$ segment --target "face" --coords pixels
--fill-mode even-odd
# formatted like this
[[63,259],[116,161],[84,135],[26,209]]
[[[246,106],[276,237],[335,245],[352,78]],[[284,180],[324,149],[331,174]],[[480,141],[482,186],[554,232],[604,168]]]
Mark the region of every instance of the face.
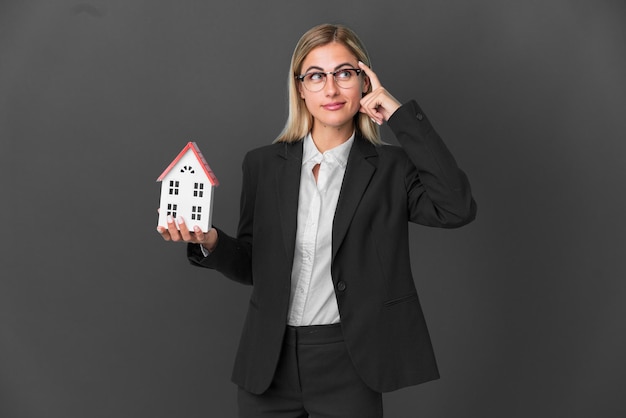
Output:
[[[354,115],[359,111],[362,93],[366,91],[369,85],[369,81],[362,73],[358,78],[358,82],[349,88],[340,87],[331,75],[327,75],[325,85],[320,91],[312,92],[306,89],[302,82],[298,82],[298,87],[301,97],[305,102],[307,108],[313,117],[313,130],[332,128],[340,130],[352,131],[354,127]],[[311,50],[302,63],[300,74],[304,74],[312,72],[323,72],[336,71],[343,68],[359,68],[357,58],[342,44],[334,42]]]

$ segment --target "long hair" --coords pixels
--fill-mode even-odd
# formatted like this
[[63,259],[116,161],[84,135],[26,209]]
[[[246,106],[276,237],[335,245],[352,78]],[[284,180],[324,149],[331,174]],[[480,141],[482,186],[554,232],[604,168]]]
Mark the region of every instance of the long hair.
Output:
[[[365,46],[352,30],[342,25],[328,24],[323,24],[309,29],[300,39],[293,52],[288,76],[289,110],[287,121],[282,131],[274,142],[295,142],[302,139],[311,131],[313,124],[313,118],[299,94],[296,76],[300,74],[302,64],[309,52],[318,47],[335,42],[342,44],[359,60],[371,67],[371,64]],[[365,114],[358,112],[354,117],[356,130],[365,138],[375,145],[381,144],[379,127]],[[371,92],[371,82],[368,88],[365,94]]]

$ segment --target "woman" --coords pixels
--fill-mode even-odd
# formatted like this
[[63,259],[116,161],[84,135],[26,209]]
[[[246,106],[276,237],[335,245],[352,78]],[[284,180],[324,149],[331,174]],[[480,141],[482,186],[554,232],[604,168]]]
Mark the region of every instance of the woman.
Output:
[[[233,280],[254,286],[233,373],[233,380],[239,387],[238,401],[240,417],[382,417],[382,393],[438,378],[437,366],[411,272],[408,239],[408,222],[447,228],[463,226],[475,218],[476,207],[466,178],[415,100],[402,105],[384,89],[370,65],[366,50],[354,32],[344,26],[327,24],[314,27],[303,35],[293,53],[289,76],[289,116],[285,127],[275,143],[249,152],[244,159],[240,220],[236,238],[214,228],[205,233],[181,219],[169,219],[168,228],[158,228],[165,240],[188,242],[188,259],[195,265],[216,269]],[[402,147],[383,145],[380,140],[378,126],[386,121]]]

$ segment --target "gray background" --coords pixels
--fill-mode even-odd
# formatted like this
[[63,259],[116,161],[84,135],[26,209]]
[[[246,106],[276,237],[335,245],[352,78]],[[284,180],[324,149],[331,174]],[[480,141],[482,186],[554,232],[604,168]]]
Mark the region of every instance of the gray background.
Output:
[[0,161],[2,185],[0,289],[0,417],[234,417],[236,388],[228,380],[250,289],[230,282],[214,272],[190,267],[185,258],[183,245],[163,242],[155,231],[159,190],[156,178],[189,140],[196,140],[220,180],[214,211],[215,224],[235,233],[243,156],[248,149],[270,143],[282,128],[286,115],[286,77],[290,55],[297,39],[308,27],[327,21],[349,24],[366,43],[381,81],[400,100],[418,99],[470,178],[479,207],[478,220],[463,229],[448,231],[411,226],[414,271],[441,368],[442,380],[388,394],[385,401],[389,417],[625,417],[626,287],[625,157],[626,107],[626,7],[623,1],[362,1],[358,2],[296,1],[105,0],[82,2],[70,0],[0,1]]

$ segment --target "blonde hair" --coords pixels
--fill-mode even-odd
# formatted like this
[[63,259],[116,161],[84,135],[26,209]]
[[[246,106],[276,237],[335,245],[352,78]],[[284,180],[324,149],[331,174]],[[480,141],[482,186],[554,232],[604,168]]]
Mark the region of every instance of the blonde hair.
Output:
[[[355,33],[350,29],[342,25],[324,24],[313,27],[299,39],[292,56],[288,77],[289,111],[286,123],[282,131],[274,142],[296,142],[305,137],[313,127],[313,118],[299,94],[296,76],[300,74],[302,64],[309,52],[318,47],[335,42],[342,44],[360,61],[371,67],[370,60],[364,45]],[[375,145],[381,144],[379,127],[365,114],[358,112],[354,117],[355,126],[358,133]],[[371,82],[366,92],[371,92]]]

